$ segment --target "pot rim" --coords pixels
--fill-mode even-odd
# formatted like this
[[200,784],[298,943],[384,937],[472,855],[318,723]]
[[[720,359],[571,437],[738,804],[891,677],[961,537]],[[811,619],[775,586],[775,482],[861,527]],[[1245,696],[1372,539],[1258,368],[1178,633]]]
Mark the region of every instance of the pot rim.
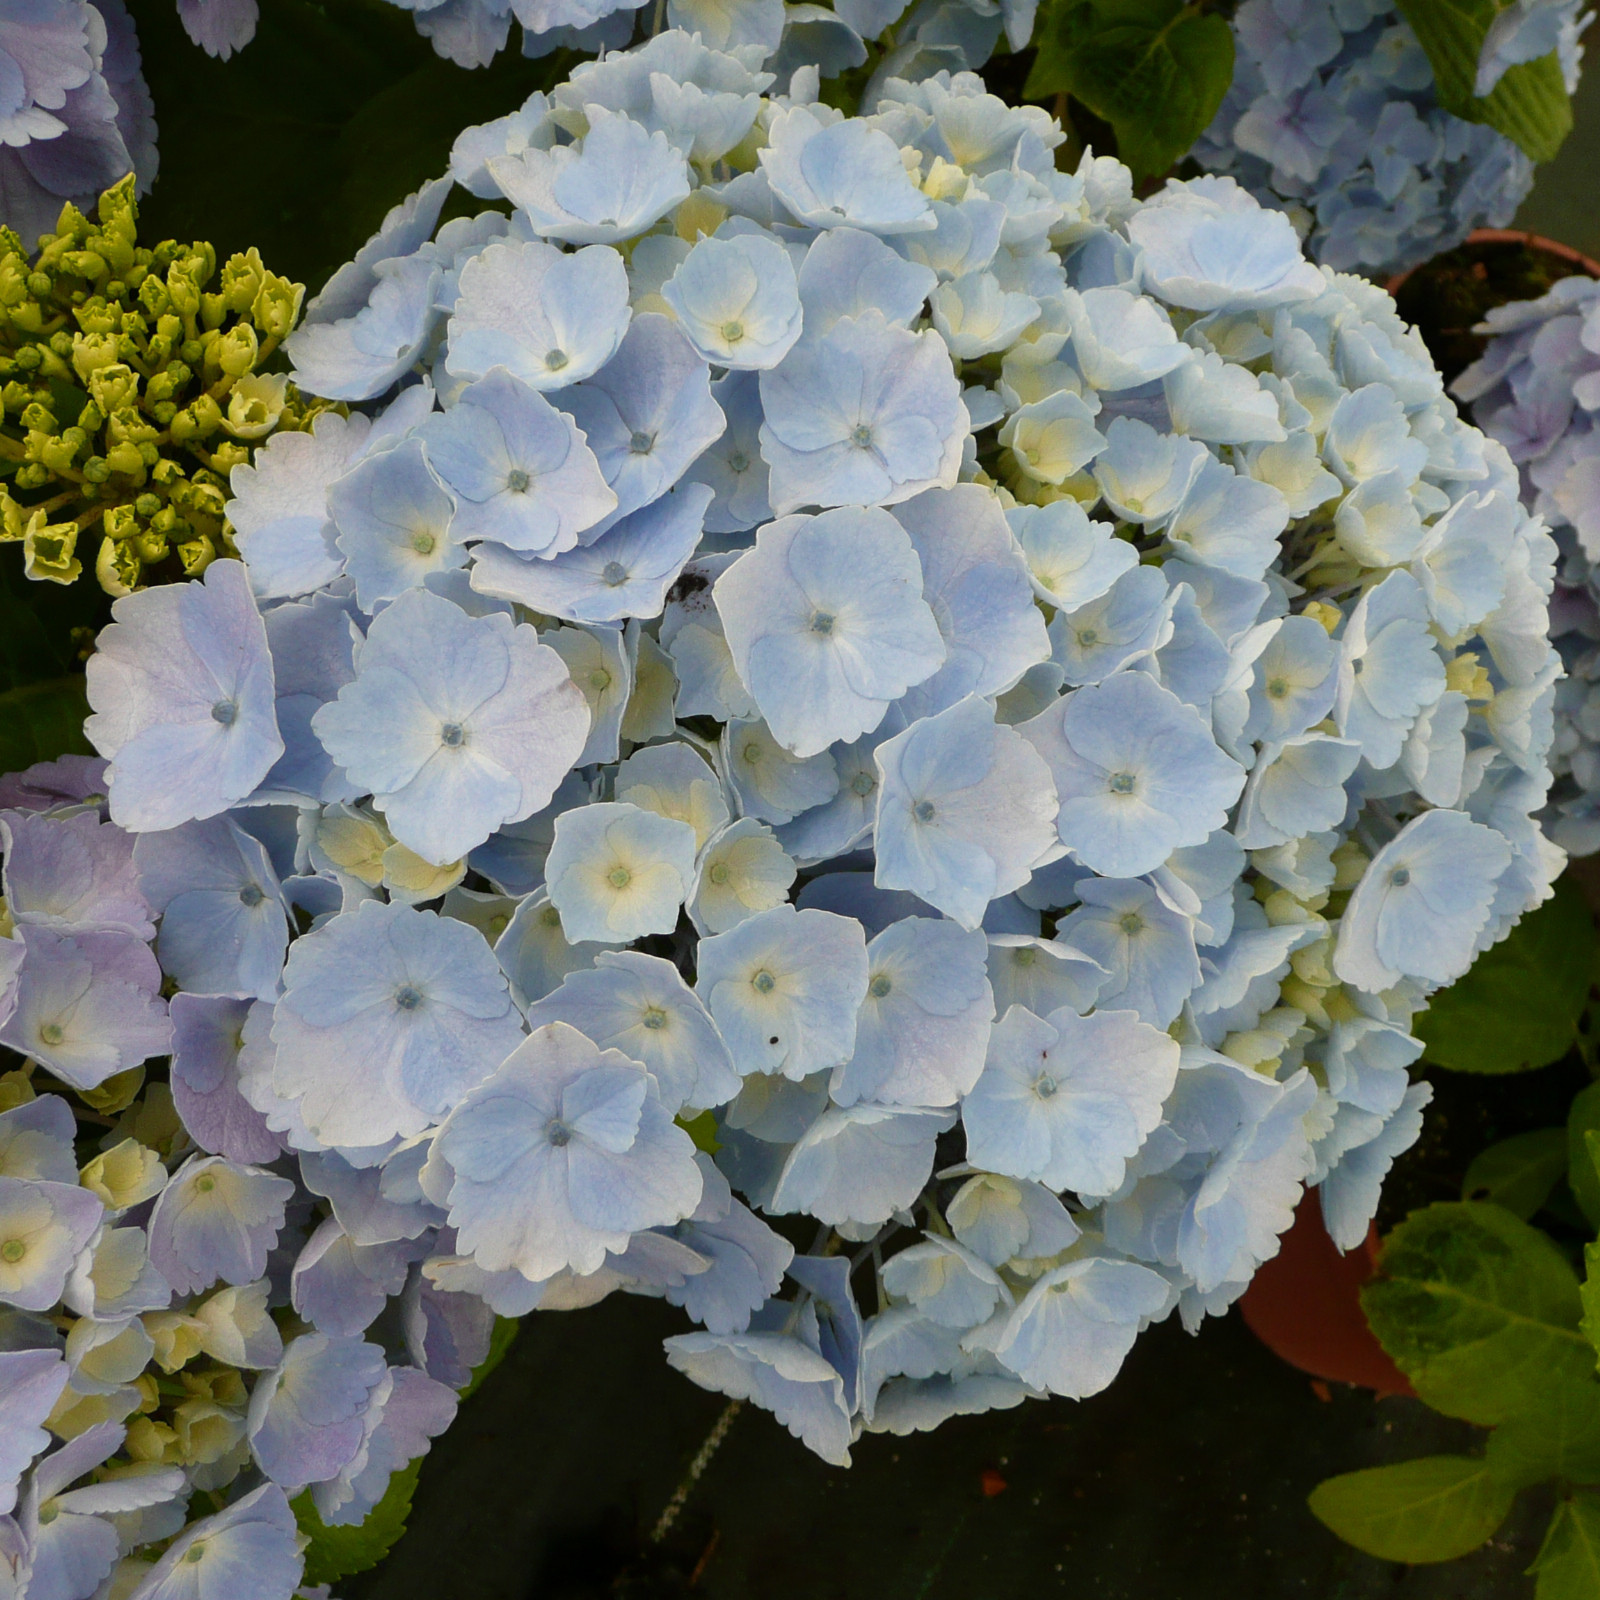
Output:
[[[1525,230],[1480,228],[1470,232],[1463,244],[1519,243],[1574,264],[1590,277],[1600,279],[1600,262],[1561,242]],[[1385,285],[1391,296],[1395,296],[1413,274],[1429,263],[1423,263],[1389,279]]]

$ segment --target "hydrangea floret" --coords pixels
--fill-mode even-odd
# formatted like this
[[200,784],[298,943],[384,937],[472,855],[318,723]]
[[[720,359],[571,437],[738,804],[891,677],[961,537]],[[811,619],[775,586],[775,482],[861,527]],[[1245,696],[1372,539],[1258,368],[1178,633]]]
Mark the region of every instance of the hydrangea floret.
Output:
[[[1474,228],[1507,226],[1531,188],[1535,164],[1513,141],[1484,122],[1466,121],[1442,108],[1429,58],[1400,10],[1382,0],[1245,0],[1232,18],[1236,65],[1227,97],[1192,154],[1208,170],[1232,175],[1264,204],[1282,209],[1294,219],[1312,259],[1342,271],[1389,275],[1459,245]],[[1509,67],[1556,53],[1569,94],[1576,89],[1582,56],[1580,36],[1589,17],[1578,0],[1524,0],[1499,12],[1481,48],[1474,93],[1489,95]]]
[[[1127,170],[1093,155],[1058,169],[1059,128],[960,75],[892,81],[853,118],[819,104],[815,80],[706,51],[704,75],[757,96],[746,133],[707,162],[694,153],[728,113],[705,104],[663,118],[635,56],[611,57],[462,148],[534,203],[435,226],[439,194],[407,203],[291,342],[359,408],[271,440],[233,482],[252,536],[180,593],[194,611],[179,668],[161,680],[171,590],[122,598],[90,682],[104,764],[25,773],[3,790],[13,926],[1,944],[6,1040],[33,1058],[0,1229],[1,1298],[73,1323],[22,1323],[28,1402],[3,1454],[30,1485],[63,1478],[36,1440],[103,1422],[104,1459],[158,1462],[221,1496],[195,1544],[262,1541],[246,1600],[289,1600],[282,1497],[307,1487],[325,1520],[354,1522],[442,1425],[493,1316],[580,1308],[615,1290],[665,1297],[698,1326],[666,1340],[668,1361],[699,1383],[758,1403],[833,1463],[861,1432],[927,1430],[953,1414],[1102,1390],[1148,1323],[1225,1311],[1315,1187],[1338,1245],[1364,1240],[1383,1172],[1421,1127],[1414,1016],[1547,893],[1563,854],[1540,836],[1557,660],[1546,631],[1553,549],[1503,449],[1460,421],[1420,343],[1380,290],[1303,261],[1287,219],[1214,177],[1134,200]],[[464,302],[473,263],[533,244],[562,262],[595,250],[629,285],[592,371],[563,387],[518,376],[543,291],[569,293],[550,259],[529,296]],[[538,416],[563,486],[552,518],[478,517],[483,481],[460,466],[482,412],[505,441]],[[727,251],[665,292],[696,249],[737,241],[739,263],[781,250],[794,276],[771,272],[748,301],[762,365],[731,367],[706,330],[708,296],[749,286]],[[942,283],[968,308],[1034,306],[994,349],[958,354]],[[118,1120],[80,1182],[48,1140],[76,1102]],[[216,1424],[200,1430],[149,1363],[203,1387]],[[75,892],[42,893],[42,860],[80,859]],[[237,959],[204,949],[205,925],[234,931]],[[593,136],[639,181],[585,160]],[[538,491],[521,454],[501,492]]]

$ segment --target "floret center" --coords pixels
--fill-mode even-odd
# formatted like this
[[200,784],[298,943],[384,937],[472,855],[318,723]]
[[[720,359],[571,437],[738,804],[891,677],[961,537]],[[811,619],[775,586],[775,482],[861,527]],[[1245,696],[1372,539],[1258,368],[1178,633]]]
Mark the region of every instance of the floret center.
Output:
[[212,1192],[215,1188],[216,1180],[212,1177],[208,1175],[196,1179],[195,1188],[198,1193],[205,1194]]
[[245,886],[238,891],[238,900],[247,908],[253,909],[263,903],[265,896],[263,890],[257,885],[252,883]]
[[1391,884],[1396,887],[1405,887],[1411,880],[1411,875],[1409,869],[1404,867],[1398,867],[1392,873],[1390,879]]
[[15,1264],[21,1261],[26,1254],[27,1248],[25,1241],[16,1237],[5,1241],[0,1247],[0,1260],[4,1260],[8,1264]]
[[776,980],[772,974],[767,969],[761,969],[751,978],[752,985],[758,993],[765,994],[769,993],[774,989]]
[[819,610],[813,614],[810,623],[810,629],[813,633],[823,636],[830,636],[836,623],[834,615]]
[[1112,774],[1109,780],[1109,788],[1112,793],[1119,795],[1130,795],[1134,792],[1136,780],[1134,774],[1124,771]]
[[569,364],[569,357],[563,350],[558,347],[550,349],[546,354],[544,359],[547,370],[554,372],[560,371]]
[[893,986],[891,978],[886,974],[879,974],[873,977],[869,986],[869,993],[876,998],[883,998],[891,992]]
[[557,1148],[565,1147],[571,1140],[571,1130],[559,1119],[553,1119],[547,1124],[546,1133],[547,1140],[550,1145]]
[[742,475],[750,467],[750,460],[747,454],[741,450],[736,450],[727,457],[727,465],[730,471],[736,475]]
[[612,587],[618,587],[627,582],[629,575],[628,569],[618,560],[610,560],[602,570],[602,579],[605,584]]
[[55,1022],[46,1022],[39,1030],[40,1041],[48,1045],[58,1045],[64,1040],[64,1031],[61,1025]]
[[721,330],[722,336],[725,342],[731,344],[740,342],[745,336],[745,330],[741,321],[731,320],[724,323]]
[[857,773],[851,781],[850,786],[851,791],[859,797],[864,798],[874,792],[877,786],[875,777],[868,772],[862,771]]
[[1044,1100],[1052,1097],[1058,1092],[1058,1085],[1052,1076],[1043,1073],[1036,1081],[1035,1088],[1037,1095]]
[[211,716],[214,721],[223,726],[229,726],[235,721],[237,714],[237,706],[235,702],[224,699],[214,703],[211,709]]
[[466,738],[465,729],[458,723],[447,723],[442,726],[440,736],[442,744],[448,748],[460,748],[465,742]]
[[1012,959],[1014,965],[1021,967],[1030,967],[1035,964],[1038,955],[1032,948],[1020,947],[1014,950]]
[[395,994],[395,1003],[398,1008],[405,1011],[411,1011],[417,1009],[422,1001],[422,995],[414,986],[407,984],[400,987]]
[[871,448],[873,441],[873,433],[871,427],[864,423],[860,423],[851,431],[851,441],[858,449],[866,449]]
[[1136,912],[1129,912],[1119,919],[1120,926],[1125,933],[1131,936],[1139,934],[1144,928],[1143,918]]
[[1266,688],[1268,696],[1274,699],[1285,699],[1289,693],[1289,685],[1286,679],[1280,676],[1268,681]]
[[933,820],[936,814],[936,809],[932,802],[925,800],[916,804],[913,809],[913,814],[917,820],[925,823]]
[[711,882],[718,885],[725,884],[729,877],[729,868],[726,862],[716,861],[709,869],[708,876]]
[[509,492],[521,494],[526,492],[530,486],[531,479],[528,473],[520,469],[514,469],[507,474],[506,487]]
[[611,675],[605,669],[597,669],[589,674],[588,680],[590,687],[598,693],[606,690],[611,684]]
[[641,430],[636,430],[630,435],[629,446],[631,453],[638,455],[648,454],[653,449],[655,434]]
[[434,533],[424,530],[414,534],[411,541],[413,550],[418,554],[424,556],[431,555],[436,547],[436,539]]
[[608,881],[614,888],[621,889],[627,887],[631,880],[631,873],[626,867],[618,866],[611,870],[608,876]]
[[646,1010],[641,1020],[644,1027],[651,1030],[659,1030],[665,1027],[668,1020],[666,1012],[660,1008],[652,1006]]

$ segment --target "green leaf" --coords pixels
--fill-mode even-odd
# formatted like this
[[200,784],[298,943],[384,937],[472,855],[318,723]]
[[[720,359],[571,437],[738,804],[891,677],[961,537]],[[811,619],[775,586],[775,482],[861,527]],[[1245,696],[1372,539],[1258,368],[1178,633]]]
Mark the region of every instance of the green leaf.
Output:
[[83,722],[89,711],[81,674],[16,688],[0,695],[0,772],[17,772],[38,761],[52,760],[65,753],[91,753],[91,747],[83,733]]
[[1568,1134],[1563,1128],[1547,1128],[1521,1134],[1489,1146],[1472,1160],[1462,1180],[1462,1200],[1490,1200],[1526,1221],[1538,1212],[1568,1168]]
[[1487,124],[1514,141],[1534,162],[1553,159],[1573,125],[1572,110],[1556,53],[1509,69],[1490,95],[1479,99],[1473,91],[1482,44],[1500,8],[1496,0],[1398,0],[1398,9],[1412,27],[1432,65],[1439,102],[1448,111],[1467,120]]
[[1534,1600],[1594,1600],[1600,1593],[1600,1497],[1580,1492],[1558,1505],[1530,1573],[1538,1575]]
[[1533,1404],[1511,1416],[1491,1433],[1487,1448],[1487,1460],[1495,1472],[1517,1489],[1555,1477],[1579,1483],[1600,1483],[1600,1383],[1592,1375],[1586,1379],[1569,1378],[1550,1382],[1535,1398]]
[[1516,1491],[1493,1474],[1483,1459],[1441,1454],[1341,1475],[1321,1482],[1307,1501],[1313,1514],[1344,1541],[1382,1559],[1415,1564],[1450,1560],[1475,1550],[1495,1532],[1508,1513]]
[[1600,1226],[1600,1169],[1597,1165],[1600,1149],[1595,1142],[1600,1135],[1600,1083],[1593,1083],[1575,1096],[1570,1106],[1567,1129],[1568,1181],[1578,1205],[1593,1226]]
[[1177,0],[1082,0],[1051,15],[1024,93],[1034,99],[1065,89],[1115,128],[1119,154],[1140,181],[1166,172],[1186,153],[1215,115],[1231,83],[1234,55],[1231,29],[1221,16],[1205,15]]
[[1578,1329],[1581,1307],[1578,1281],[1569,1263],[1547,1236],[1500,1207],[1486,1202],[1440,1203],[1413,1213],[1385,1240],[1378,1276],[1364,1287],[1360,1298],[1374,1332],[1423,1400],[1441,1412],[1483,1425],[1494,1425],[1533,1406],[1552,1383],[1585,1379],[1594,1371],[1594,1352]]
[[312,1500],[311,1490],[305,1490],[291,1502],[301,1533],[308,1538],[304,1579],[306,1585],[331,1584],[371,1568],[384,1558],[403,1535],[424,1456],[418,1458],[392,1475],[384,1496],[361,1524],[349,1527],[325,1525]]
[[497,1316],[492,1329],[488,1353],[482,1362],[474,1369],[467,1385],[461,1392],[462,1402],[474,1395],[482,1385],[501,1363],[521,1329],[521,1322],[514,1318]]
[[1585,1263],[1586,1275],[1580,1291],[1582,1314],[1579,1327],[1588,1341],[1600,1354],[1600,1243],[1591,1243],[1585,1247]]
[[1558,1060],[1571,1048],[1595,973],[1597,945],[1594,922],[1580,889],[1563,877],[1550,900],[1524,918],[1504,941],[1483,954],[1465,977],[1433,998],[1428,1010],[1416,1019],[1415,1032],[1425,1041],[1427,1060],[1450,1070],[1483,1073],[1511,1073],[1534,1069]]

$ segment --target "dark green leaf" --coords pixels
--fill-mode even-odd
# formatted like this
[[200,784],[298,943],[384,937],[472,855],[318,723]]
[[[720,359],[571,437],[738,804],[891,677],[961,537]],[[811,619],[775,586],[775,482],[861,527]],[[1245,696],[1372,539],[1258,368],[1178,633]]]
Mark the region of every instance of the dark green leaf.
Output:
[[1064,89],[1115,128],[1119,154],[1140,180],[1160,175],[1184,155],[1213,118],[1232,80],[1233,34],[1223,17],[1202,15],[1176,0],[1083,0],[1051,16],[1024,93],[1036,98]]
[[1585,1263],[1586,1275],[1580,1291],[1582,1310],[1580,1329],[1596,1351],[1600,1353],[1600,1243],[1591,1243],[1585,1247]]
[[493,1326],[489,1349],[485,1358],[473,1371],[467,1386],[460,1394],[463,1401],[473,1396],[500,1364],[520,1332],[521,1324],[517,1319],[497,1316]]
[[1559,1059],[1572,1046],[1596,967],[1596,939],[1593,919],[1578,887],[1563,877],[1550,900],[1524,918],[1504,941],[1482,955],[1464,979],[1434,997],[1428,1010],[1416,1019],[1416,1032],[1425,1042],[1427,1059],[1450,1070],[1484,1073],[1510,1073],[1538,1068]]
[[1529,1408],[1552,1383],[1586,1379],[1594,1370],[1594,1352],[1578,1329],[1581,1306],[1577,1278],[1568,1262],[1547,1236],[1498,1206],[1483,1202],[1435,1204],[1413,1213],[1386,1239],[1377,1277],[1362,1290],[1362,1303],[1374,1332],[1421,1397],[1437,1411],[1491,1426]]
[[1531,1131],[1499,1142],[1480,1152],[1469,1165],[1462,1182],[1462,1199],[1493,1201],[1526,1221],[1541,1208],[1568,1167],[1568,1135],[1562,1127]]
[[1393,1562],[1420,1563],[1447,1561],[1476,1549],[1496,1531],[1510,1509],[1515,1490],[1494,1475],[1483,1460],[1460,1456],[1438,1455],[1346,1474],[1323,1481],[1310,1495],[1308,1504],[1314,1515],[1342,1539],[1368,1553]]
[[1593,1083],[1576,1095],[1570,1107],[1567,1129],[1568,1180],[1574,1196],[1590,1225],[1600,1227],[1600,1170],[1597,1166],[1596,1136],[1600,1134],[1600,1083]]
[[403,1535],[423,1459],[419,1458],[393,1474],[383,1497],[362,1524],[349,1527],[328,1527],[321,1519],[308,1488],[291,1502],[301,1532],[310,1540],[306,1550],[305,1584],[330,1584],[369,1569],[383,1559]]
[[1534,1600],[1594,1600],[1600,1593],[1600,1498],[1581,1491],[1557,1506],[1539,1553],[1530,1571],[1538,1576]]
[[1556,54],[1510,68],[1488,97],[1478,98],[1473,92],[1480,53],[1486,35],[1501,7],[1493,0],[1398,0],[1399,10],[1412,27],[1430,61],[1441,106],[1461,118],[1489,125],[1517,143],[1533,161],[1551,160],[1572,128],[1572,110]]
[[1600,1483],[1600,1380],[1593,1377],[1550,1382],[1527,1408],[1510,1417],[1490,1434],[1486,1456],[1493,1471],[1517,1488],[1555,1477],[1581,1483]]
[[52,760],[66,753],[92,753],[81,727],[89,709],[85,697],[83,676],[74,675],[10,690],[0,696],[0,772],[15,772],[40,761]]
[[[25,578],[21,546],[0,546],[0,692],[81,671],[79,655],[94,633],[109,617],[109,602],[90,573],[69,586]],[[93,548],[97,542],[91,535],[81,553],[92,564]]]

